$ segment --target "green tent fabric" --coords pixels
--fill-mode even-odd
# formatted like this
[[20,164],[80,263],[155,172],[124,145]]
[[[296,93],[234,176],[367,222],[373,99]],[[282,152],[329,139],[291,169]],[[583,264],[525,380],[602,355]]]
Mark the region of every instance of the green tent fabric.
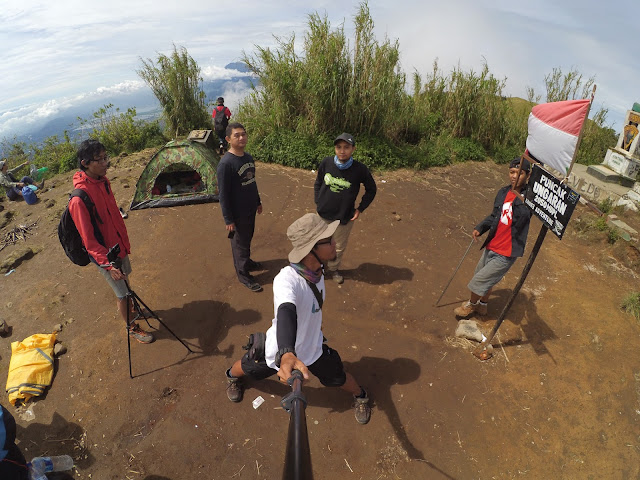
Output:
[[130,208],[131,210],[192,204],[218,201],[218,193],[216,172],[219,158],[215,152],[201,143],[189,140],[169,142],[152,157],[139,178]]

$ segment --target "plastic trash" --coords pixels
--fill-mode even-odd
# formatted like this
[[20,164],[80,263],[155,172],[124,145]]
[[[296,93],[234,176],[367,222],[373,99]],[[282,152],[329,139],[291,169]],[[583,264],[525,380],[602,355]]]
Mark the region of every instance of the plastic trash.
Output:
[[72,469],[74,465],[73,459],[68,455],[60,455],[62,456],[44,457],[35,457],[32,461],[28,463],[29,477],[30,480],[47,480],[46,472],[54,472],[67,471]]
[[48,167],[43,167],[31,172],[30,172],[32,177],[34,181],[40,181],[48,170]]
[[264,399],[262,396],[258,396],[257,398],[253,400],[252,404],[254,409],[256,409],[263,404],[265,400]]

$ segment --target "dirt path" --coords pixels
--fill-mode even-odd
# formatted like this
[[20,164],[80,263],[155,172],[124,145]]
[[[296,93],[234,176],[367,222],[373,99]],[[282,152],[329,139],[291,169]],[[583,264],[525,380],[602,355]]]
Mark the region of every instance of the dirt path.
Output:
[[[478,362],[463,343],[452,339],[457,324],[451,310],[466,296],[466,285],[479,255],[474,248],[437,309],[434,304],[468,244],[471,227],[489,211],[495,192],[505,181],[504,166],[475,163],[422,172],[378,174],[378,197],[355,226],[344,261],[345,284],[329,283],[324,312],[324,334],[360,382],[369,387],[376,406],[369,426],[356,425],[349,397],[343,391],[323,388],[315,378],[304,387],[315,479],[637,478],[640,474],[640,372],[638,323],[618,308],[623,295],[637,288],[637,275],[614,259],[604,240],[585,242],[571,227],[561,242],[549,234],[537,261],[504,326],[500,339],[506,343],[489,362]],[[162,328],[154,345],[132,345],[134,380],[129,380],[125,331],[116,315],[113,295],[92,267],[77,268],[63,256],[54,231],[70,185],[70,175],[56,179],[38,206],[11,205],[17,214],[7,228],[40,218],[36,231],[26,244],[43,249],[8,276],[1,276],[0,314],[14,327],[11,338],[0,340],[0,373],[6,378],[11,342],[52,329],[57,322],[65,325],[58,337],[70,350],[57,361],[55,379],[45,398],[33,403],[34,421],[24,421],[17,413],[19,443],[27,458],[40,454],[72,454],[78,467],[71,478],[114,479],[280,479],[289,417],[277,406],[288,388],[272,379],[250,385],[240,405],[226,400],[224,370],[242,354],[247,334],[269,328],[273,311],[271,281],[284,263],[289,248],[285,227],[312,207],[314,173],[260,164],[257,175],[265,212],[259,217],[252,251],[268,270],[257,277],[266,290],[255,295],[237,283],[218,204],[211,204],[131,212],[127,224],[132,241],[133,288],[197,354],[191,354]],[[110,172],[117,200],[127,206],[141,168],[133,158],[124,158]],[[495,291],[483,329],[490,329],[525,263],[521,259]],[[541,225],[534,219],[529,236],[527,256]],[[250,403],[259,394],[267,401],[255,411]],[[21,245],[0,251],[1,261]],[[573,216],[588,215],[581,206]]]

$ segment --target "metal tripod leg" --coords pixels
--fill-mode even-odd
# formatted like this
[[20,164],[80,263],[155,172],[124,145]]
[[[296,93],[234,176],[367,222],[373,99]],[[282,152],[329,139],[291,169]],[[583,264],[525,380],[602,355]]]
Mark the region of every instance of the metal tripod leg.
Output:
[[[181,339],[159,318],[157,314],[150,309],[144,302],[130,287],[127,281],[125,279],[125,284],[127,288],[127,330],[128,352],[129,368],[130,378],[133,378],[132,372],[131,351],[131,344],[130,340],[129,329],[135,320],[144,319],[151,328],[147,318],[153,318],[168,330],[171,335],[175,338],[187,349],[189,353],[194,353],[186,343]],[[129,300],[130,300],[134,310],[137,314],[137,317],[131,319],[131,310],[129,307]],[[145,316],[141,307],[140,304],[150,313],[149,317]]]

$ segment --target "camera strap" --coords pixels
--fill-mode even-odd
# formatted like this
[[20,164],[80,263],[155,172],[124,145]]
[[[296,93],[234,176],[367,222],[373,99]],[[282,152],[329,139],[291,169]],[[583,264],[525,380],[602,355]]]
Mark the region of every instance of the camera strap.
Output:
[[312,283],[305,279],[313,292],[316,299],[318,303],[318,306],[321,311],[323,304],[322,292],[317,288],[316,284]]

